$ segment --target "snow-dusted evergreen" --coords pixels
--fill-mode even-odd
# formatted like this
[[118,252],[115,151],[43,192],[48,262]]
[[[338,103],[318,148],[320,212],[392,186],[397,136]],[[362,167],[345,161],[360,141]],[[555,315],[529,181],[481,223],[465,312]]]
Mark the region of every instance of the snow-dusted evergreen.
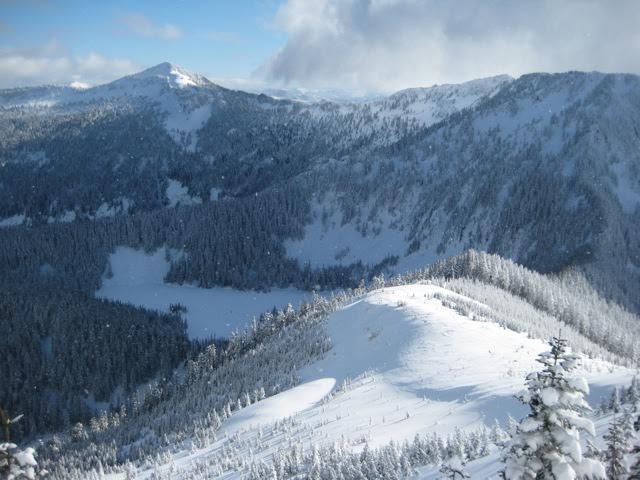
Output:
[[458,456],[455,456],[450,459],[442,463],[441,472],[444,478],[452,480],[462,480],[470,478],[469,474],[465,471],[463,462],[461,460]]
[[10,443],[0,443],[0,475],[3,480],[34,480],[38,477],[37,463],[35,459],[35,450],[31,447],[24,449],[20,449],[16,444]]
[[551,350],[540,355],[538,360],[544,367],[542,371],[530,374],[527,379],[527,390],[520,395],[520,400],[531,408],[531,413],[521,421],[505,456],[505,466],[504,475],[505,479],[524,480],[542,479],[572,480],[576,478],[605,478],[604,466],[596,459],[584,456],[580,442],[580,431],[595,436],[594,424],[584,416],[590,409],[584,397],[589,391],[587,383],[583,378],[570,376],[579,357],[567,352],[567,343],[565,339],[554,337],[550,342]]
[[606,441],[606,449],[604,453],[606,468],[607,478],[614,480],[619,480],[627,478],[629,471],[625,456],[630,452],[631,429],[629,422],[629,418],[625,415],[616,415],[612,421],[608,431],[604,438]]
[[0,423],[2,439],[0,442],[0,478],[3,480],[33,480],[47,474],[46,470],[39,469],[38,464],[35,458],[36,454],[35,449],[31,447],[21,448],[11,441],[11,428],[24,417],[20,415],[11,419],[4,410],[0,407]]

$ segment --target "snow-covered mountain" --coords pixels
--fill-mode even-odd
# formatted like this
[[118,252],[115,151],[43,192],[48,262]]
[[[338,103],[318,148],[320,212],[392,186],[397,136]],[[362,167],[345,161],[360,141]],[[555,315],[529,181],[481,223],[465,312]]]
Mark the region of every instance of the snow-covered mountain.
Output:
[[[373,135],[383,137],[376,139],[376,144],[389,144],[401,136],[400,129],[408,129],[407,125],[425,127],[461,109],[472,105],[484,96],[493,94],[498,87],[511,79],[505,76],[479,80],[460,85],[445,85],[399,92],[386,99],[362,99],[352,102],[344,93],[301,90],[289,91],[285,90],[267,91],[271,96],[244,93],[220,87],[204,77],[168,63],[163,63],[141,72],[121,78],[110,83],[89,88],[58,87],[54,86],[14,89],[0,91],[0,108],[13,112],[18,108],[23,114],[50,115],[88,114],[89,110],[126,106],[135,110],[144,110],[151,106],[157,110],[159,123],[164,123],[166,132],[181,146],[193,152],[198,147],[196,133],[210,120],[217,128],[239,114],[238,123],[222,134],[237,130],[241,132],[250,114],[263,116],[265,108],[282,119],[269,115],[262,121],[268,124],[292,122],[302,129],[318,129],[320,123],[326,123],[318,133],[340,139],[340,144],[345,147]],[[296,117],[311,117],[301,123]],[[207,150],[208,145],[201,145],[200,150]]]
[[[491,317],[502,309],[524,328],[545,318],[523,297],[513,296],[504,291],[496,295],[480,283],[474,287],[485,294],[485,301],[454,292],[466,282],[452,282],[448,288],[431,283],[419,282],[389,286],[333,299],[333,306],[318,299],[278,334],[268,334],[270,319],[253,327],[253,334],[261,338],[247,352],[211,370],[200,370],[211,357],[189,367],[186,377],[194,376],[174,398],[171,385],[158,406],[99,434],[100,440],[115,445],[114,458],[130,456],[130,462],[102,466],[110,479],[138,478],[142,479],[261,478],[265,476],[310,475],[316,454],[324,472],[336,461],[346,462],[345,455],[372,455],[371,463],[385,463],[385,448],[395,449],[397,457],[409,455],[420,443],[441,445],[436,461],[428,455],[411,459],[419,478],[431,478],[443,455],[458,442],[470,461],[466,468],[477,478],[497,478],[502,466],[500,450],[507,435],[509,417],[522,418],[528,410],[512,396],[523,389],[527,374],[541,369],[535,357],[549,348],[537,333],[519,333],[495,322]],[[613,388],[629,385],[635,370],[610,363],[599,355],[584,356],[573,375],[584,377],[591,387],[587,400],[594,406],[608,398]],[[96,463],[83,440],[65,446],[64,469],[56,468],[56,476],[63,472],[71,479],[93,474],[85,467]],[[598,417],[597,445],[610,418]],[[173,428],[177,432],[158,445],[156,436]],[[572,333],[574,344],[588,345],[591,340]],[[552,329],[562,326],[572,329],[555,318],[547,317]],[[164,452],[139,458],[141,451]],[[235,403],[236,386],[245,391]],[[139,424],[148,426],[132,437]],[[228,392],[233,400],[225,404]],[[289,355],[273,356],[286,350]]]
[[438,122],[455,113],[474,106],[482,99],[495,95],[503,87],[514,79],[506,75],[501,75],[467,82],[462,84],[438,85],[427,88],[411,88],[397,92],[387,98],[371,102],[375,112],[379,115],[393,117],[400,116],[415,120],[425,127]]
[[[4,165],[0,188],[0,225],[65,221],[191,205],[231,198],[237,199],[294,185],[311,214],[289,231],[303,232],[285,239],[286,256],[315,268],[349,268],[358,263],[399,273],[471,247],[496,252],[544,271],[557,271],[580,264],[609,296],[639,309],[634,290],[640,283],[640,246],[635,239],[639,237],[640,187],[637,125],[640,120],[640,82],[637,76],[593,73],[531,74],[515,80],[504,75],[465,83],[406,90],[385,98],[360,103],[300,102],[229,90],[171,64],[163,64],[102,86],[80,90],[66,86],[0,91],[0,162]],[[202,267],[187,266],[179,280],[203,282]]]
[[[511,81],[507,76],[469,82],[462,85],[446,85],[400,92],[386,99],[357,102],[294,101],[224,89],[199,76],[167,62],[104,85],[83,89],[55,86],[0,90],[0,161],[4,166],[4,176],[12,181],[3,182],[1,190],[0,225],[13,225],[20,222],[65,221],[76,218],[98,218],[109,212],[146,210],[173,204],[169,190],[178,180],[193,198],[208,198],[212,189],[235,196],[258,191],[307,171],[324,157],[387,146],[493,94],[499,86]],[[133,172],[151,165],[165,185],[166,201],[130,179]],[[84,177],[71,187],[56,176],[69,174]],[[195,185],[193,173],[173,174],[167,170],[183,170],[197,169],[202,185]],[[40,185],[35,198],[32,192],[27,196],[21,186],[24,182]],[[46,195],[49,200],[45,206],[34,199]],[[81,146],[71,142],[71,138],[82,139]],[[31,126],[25,130],[22,126],[25,121]],[[77,202],[82,197],[82,213]]]
[[401,272],[472,247],[499,253],[544,271],[560,271],[569,264],[587,266],[596,281],[610,288],[621,271],[625,273],[616,294],[636,304],[631,285],[638,285],[638,220],[640,212],[640,185],[637,125],[640,120],[640,81],[637,76],[570,73],[559,75],[534,74],[507,83],[472,109],[467,109],[375,153],[343,157],[328,165],[318,165],[318,194],[314,199],[314,221],[306,226],[304,239],[287,243],[287,249],[297,260],[315,265],[346,264],[359,260],[373,265],[389,255],[396,255]]
[[106,84],[93,87],[78,88],[72,85],[66,86],[50,86],[7,89],[2,92],[0,105],[4,107],[46,107],[61,106],[78,103],[91,103],[105,98],[134,97],[146,97],[157,101],[165,89],[185,89],[191,87],[197,87],[204,88],[214,86],[214,84],[201,75],[192,73],[169,63],[162,63],[143,71],[130,75]]
[[[637,76],[594,73],[533,74],[514,79],[502,77],[407,91],[361,103],[293,101],[226,89],[168,63],[94,88],[44,87],[0,91],[0,285],[7,293],[0,303],[0,325],[30,358],[28,382],[12,377],[10,386],[0,389],[0,400],[37,417],[23,428],[25,435],[68,427],[69,422],[84,421],[99,406],[115,406],[158,372],[148,364],[162,364],[164,373],[186,358],[188,337],[226,334],[272,300],[309,298],[314,291],[337,291],[371,282],[380,272],[388,276],[426,267],[441,259],[471,249],[496,253],[570,283],[579,277],[580,293],[567,298],[545,294],[523,310],[501,311],[498,323],[508,325],[515,314],[538,319],[525,331],[554,332],[550,318],[570,309],[563,322],[579,319],[573,341],[591,355],[619,364],[637,351],[633,329],[640,306],[640,135],[640,80]],[[260,385],[256,363],[242,363],[241,377],[254,386],[232,384],[224,393],[225,403],[264,387],[269,396],[296,385],[302,366],[293,351],[324,353],[326,332],[314,337],[302,332],[296,343],[264,345],[279,373]],[[80,366],[93,360],[80,351],[65,357],[67,346],[80,344],[88,326],[76,327],[85,314],[112,327],[98,330],[105,343],[99,358],[106,367],[93,375]],[[117,260],[122,252],[158,259],[162,266],[137,296],[130,282],[121,282]],[[224,397],[210,398],[205,383],[183,406],[190,419],[188,435],[195,435],[194,424],[211,425],[202,402],[218,410]],[[96,295],[163,311],[155,314],[96,299]],[[137,339],[152,337],[153,354],[140,360]],[[123,316],[139,319],[152,319],[128,336]],[[155,399],[135,422],[156,422]],[[46,377],[49,402],[29,382]],[[136,372],[124,372],[123,351],[136,361]],[[439,272],[440,276],[460,277],[464,263]],[[140,441],[140,456],[155,450],[157,440]],[[571,313],[576,305],[588,305],[599,317]],[[521,295],[509,277],[496,287]],[[610,308],[591,308],[599,295],[611,302]],[[12,370],[18,356],[7,356],[0,366]],[[97,444],[113,440],[96,426]],[[160,332],[154,325],[167,319],[167,329]],[[273,315],[287,323],[293,314]],[[73,304],[73,317],[60,313]],[[232,375],[231,365],[215,374]],[[77,369],[51,368],[70,363]],[[242,307],[229,307],[232,296]]]

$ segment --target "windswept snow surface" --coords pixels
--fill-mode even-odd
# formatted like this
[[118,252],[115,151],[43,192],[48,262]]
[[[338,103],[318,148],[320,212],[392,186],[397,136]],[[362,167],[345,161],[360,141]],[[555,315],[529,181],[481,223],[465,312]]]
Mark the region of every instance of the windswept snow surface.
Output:
[[[370,376],[355,383],[345,395],[337,397],[337,408],[355,418],[351,421],[342,423],[338,433],[352,439],[364,433],[372,445],[382,445],[393,439],[412,438],[417,432],[431,431],[447,434],[455,427],[479,427],[483,422],[489,425],[496,419],[504,422],[510,412],[515,418],[525,413],[512,396],[522,389],[525,376],[540,367],[535,360],[538,354],[548,349],[544,342],[501,327],[497,324],[473,321],[445,307],[438,300],[430,298],[435,290],[456,297],[454,293],[429,285],[410,285],[379,290],[331,316],[327,327],[334,346],[323,360],[300,371],[304,381],[324,377],[335,378],[338,384],[348,379],[356,379],[371,371]],[[585,360],[582,370],[592,386],[592,400],[604,392],[602,387],[630,380],[632,372],[595,360]],[[368,425],[369,416],[373,424]]]
[[[331,315],[325,325],[334,345],[322,360],[300,369],[301,385],[252,405],[235,414],[223,424],[215,444],[201,450],[177,453],[171,465],[177,479],[211,455],[221,451],[226,442],[249,443],[258,436],[264,449],[245,453],[268,462],[272,453],[292,441],[306,446],[328,444],[346,439],[357,451],[365,440],[374,447],[432,432],[447,435],[456,428],[473,429],[484,424],[489,426],[497,419],[504,422],[509,414],[519,419],[527,412],[512,395],[523,389],[525,375],[541,368],[535,360],[538,354],[549,349],[544,342],[490,323],[474,321],[451,310],[432,297],[435,292],[444,293],[455,300],[459,295],[435,286],[417,284],[378,290]],[[584,359],[577,374],[587,377],[591,387],[590,402],[594,403],[614,385],[629,383],[634,372],[599,360]],[[488,478],[500,469],[498,453],[470,464],[474,478]],[[438,470],[426,469],[420,474],[432,479]],[[140,472],[141,478],[147,478],[152,472]],[[240,471],[224,478],[241,477]],[[339,386],[327,396],[333,385]],[[290,416],[285,426],[281,421]]]
[[[241,291],[228,288],[200,288],[196,286],[164,283],[164,279],[170,268],[166,249],[162,248],[150,254],[127,247],[119,247],[110,257],[112,278],[103,277],[102,286],[96,293],[97,297],[128,303],[147,308],[166,312],[171,304],[179,303],[188,308],[185,316],[188,326],[188,334],[190,338],[227,337],[235,330],[243,328],[261,313],[274,307],[283,308],[289,302],[297,308],[302,299],[310,300],[311,293],[293,289],[273,289],[269,292]],[[169,256],[177,256],[180,252],[169,252]]]
[[314,381],[307,382],[274,396],[265,399],[242,410],[235,414],[225,423],[221,433],[229,436],[252,427],[260,427],[289,417],[318,405],[333,389],[335,385],[335,378],[322,378]]

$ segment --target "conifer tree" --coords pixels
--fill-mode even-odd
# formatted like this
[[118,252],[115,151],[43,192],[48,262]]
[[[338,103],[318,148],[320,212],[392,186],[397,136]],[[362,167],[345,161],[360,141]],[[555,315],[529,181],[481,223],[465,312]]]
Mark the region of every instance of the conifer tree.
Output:
[[586,444],[586,451],[584,454],[585,457],[595,459],[602,462],[603,457],[603,453],[597,446],[592,439],[587,439]]
[[631,454],[632,452],[632,458],[631,462],[632,462],[631,466],[629,470],[628,480],[640,480],[640,445],[636,443],[632,449]]
[[535,372],[527,376],[527,390],[520,394],[518,398],[531,409],[530,414],[521,421],[505,455],[505,467],[503,474],[506,479],[530,480],[537,479],[573,480],[577,477],[604,478],[603,464],[596,459],[583,456],[580,441],[580,431],[585,431],[593,436],[595,432],[593,423],[582,416],[591,409],[583,396],[588,393],[588,385],[584,379],[566,375],[575,368],[578,357],[567,352],[567,340],[555,337],[549,343],[552,351],[542,353],[537,360],[544,366],[540,372]]
[[452,480],[461,480],[470,478],[469,474],[464,470],[464,464],[461,459],[457,456],[452,456],[449,460],[444,462],[441,466],[440,471],[444,478]]
[[20,449],[17,445],[11,442],[10,430],[10,426],[21,419],[22,414],[11,420],[0,406],[0,420],[2,427],[3,440],[0,444],[0,478],[10,480],[34,480],[46,472],[42,471],[38,472],[38,465],[35,459],[35,450],[31,448]]
[[638,379],[635,375],[631,382],[630,386],[627,391],[626,398],[626,402],[630,404],[633,411],[636,412],[640,406],[640,387]]
[[629,451],[629,439],[627,430],[625,426],[625,422],[624,417],[614,417],[607,434],[603,435],[607,445],[605,453],[606,463],[606,469],[607,475],[610,480],[617,480],[625,478],[628,472],[628,468],[626,463],[625,456]]
[[612,392],[609,404],[609,410],[612,411],[617,414],[621,411],[621,405],[620,392],[618,387],[615,387],[613,391]]

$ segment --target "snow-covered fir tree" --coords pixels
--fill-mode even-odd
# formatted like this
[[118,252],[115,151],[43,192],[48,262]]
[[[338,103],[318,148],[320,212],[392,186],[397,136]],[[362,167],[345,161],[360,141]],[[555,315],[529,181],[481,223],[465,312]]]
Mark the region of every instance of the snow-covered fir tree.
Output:
[[451,480],[462,480],[470,478],[470,475],[466,472],[464,468],[464,464],[460,457],[456,455],[452,457],[447,461],[443,462],[440,469],[440,473],[442,474],[443,478]]
[[0,424],[2,428],[2,434],[5,440],[0,443],[0,479],[5,480],[34,480],[47,472],[38,470],[38,465],[35,459],[36,449],[29,447],[22,449],[15,444],[11,442],[10,427],[21,419],[22,414],[12,419],[8,416],[4,410],[0,406]]
[[8,480],[33,480],[38,477],[37,464],[35,457],[35,450],[32,448],[20,449],[16,444],[10,443],[0,443],[0,478]]
[[516,433],[505,454],[504,478],[511,480],[526,480],[541,479],[572,480],[576,478],[605,478],[604,465],[597,459],[583,456],[580,441],[580,431],[585,431],[593,436],[595,432],[593,423],[583,415],[591,409],[583,396],[589,392],[585,379],[568,375],[575,368],[578,356],[567,352],[567,341],[561,338],[553,337],[550,342],[551,350],[541,354],[537,360],[545,367],[541,371],[530,374],[527,378],[527,389],[517,397],[528,406],[532,412],[519,423]]
[[621,404],[620,391],[618,387],[616,387],[613,391],[610,399],[609,406],[609,410],[614,412],[616,414],[620,412],[622,407]]
[[625,457],[630,449],[629,443],[630,437],[630,431],[628,427],[628,419],[624,416],[615,416],[610,425],[607,434],[603,435],[607,446],[605,453],[606,467],[607,477],[611,480],[618,480],[626,478],[629,471]]
[[628,480],[640,480],[640,445],[636,443],[632,449],[631,454],[631,465],[629,471]]
[[630,404],[632,411],[636,412],[640,406],[640,383],[637,378],[638,377],[634,376],[628,389],[626,393],[626,403]]
[[[629,474],[628,478],[631,480],[640,480],[640,442],[638,439],[638,432],[640,429],[640,416],[636,416],[633,426],[633,432],[635,439],[634,445],[631,450],[631,454]],[[629,391],[637,391],[637,377],[634,377]],[[634,410],[637,404],[634,399],[629,396],[627,398],[632,401]]]

